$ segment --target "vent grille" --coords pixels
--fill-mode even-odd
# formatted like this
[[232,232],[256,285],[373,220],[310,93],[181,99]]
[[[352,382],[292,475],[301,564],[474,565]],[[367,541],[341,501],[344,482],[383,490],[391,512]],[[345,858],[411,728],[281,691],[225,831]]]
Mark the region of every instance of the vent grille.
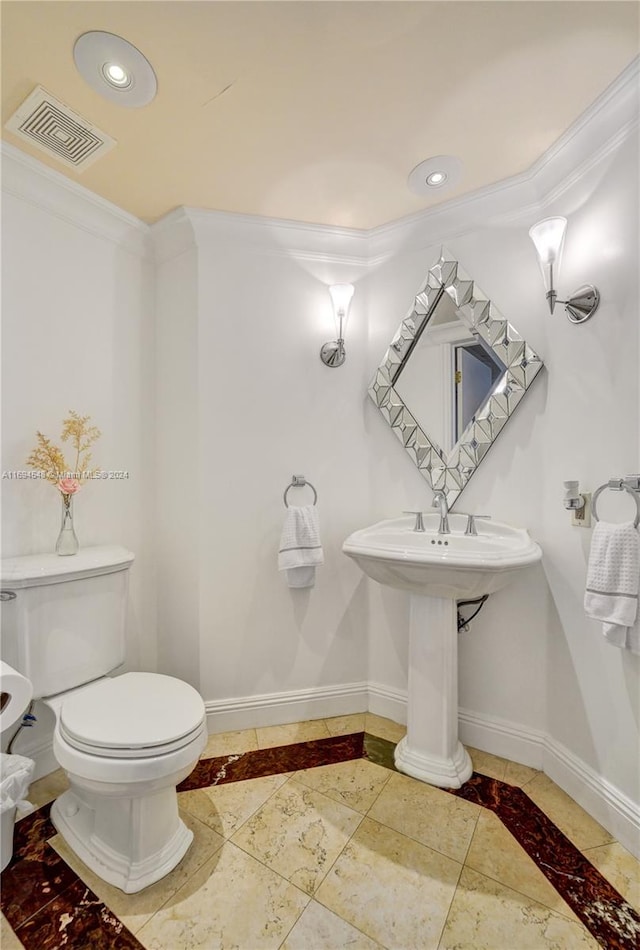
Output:
[[9,131],[69,167],[82,171],[116,145],[116,141],[76,113],[41,87],[36,87],[5,125]]

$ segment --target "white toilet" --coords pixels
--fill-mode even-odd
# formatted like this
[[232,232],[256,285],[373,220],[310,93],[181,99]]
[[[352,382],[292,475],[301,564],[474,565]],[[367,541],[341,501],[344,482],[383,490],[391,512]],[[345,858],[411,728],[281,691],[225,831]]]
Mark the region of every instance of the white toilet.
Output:
[[136,892],[165,876],[182,859],[194,836],[178,816],[176,785],[193,770],[208,739],[204,703],[197,691],[179,679],[155,673],[129,673],[107,676],[124,662],[126,598],[129,569],[135,556],[117,545],[87,548],[72,557],[44,554],[2,560],[2,590],[16,593],[16,597],[2,602],[2,659],[31,680],[34,698],[46,704],[55,713],[54,755],[68,774],[71,787],[52,804],[51,820],[72,849],[100,877],[128,893]]

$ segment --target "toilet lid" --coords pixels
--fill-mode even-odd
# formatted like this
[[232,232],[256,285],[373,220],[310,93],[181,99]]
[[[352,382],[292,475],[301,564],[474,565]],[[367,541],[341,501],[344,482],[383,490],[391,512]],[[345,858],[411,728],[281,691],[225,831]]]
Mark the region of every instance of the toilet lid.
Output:
[[72,745],[80,749],[109,752],[125,756],[166,746],[178,747],[198,732],[203,723],[205,711],[203,700],[197,691],[188,684],[176,678],[159,674],[134,672],[100,680],[76,694],[65,699],[60,710],[60,727],[62,735]]

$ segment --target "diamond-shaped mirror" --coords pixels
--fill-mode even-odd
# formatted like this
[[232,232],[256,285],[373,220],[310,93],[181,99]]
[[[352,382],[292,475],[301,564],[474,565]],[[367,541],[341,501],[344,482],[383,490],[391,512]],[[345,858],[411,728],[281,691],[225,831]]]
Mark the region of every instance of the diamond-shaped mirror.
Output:
[[425,283],[417,293],[412,310],[401,323],[369,387],[369,394],[431,488],[445,492],[450,509],[486,454],[543,365],[541,359],[464,272],[457,261],[443,249],[440,258],[428,273]]

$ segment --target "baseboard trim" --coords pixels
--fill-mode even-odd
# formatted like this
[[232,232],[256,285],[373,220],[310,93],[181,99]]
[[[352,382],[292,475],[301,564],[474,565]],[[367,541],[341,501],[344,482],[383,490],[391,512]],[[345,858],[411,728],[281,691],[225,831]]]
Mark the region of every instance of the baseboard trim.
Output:
[[239,730],[256,727],[278,725],[320,718],[328,718],[367,711],[368,691],[366,682],[321,687],[205,702],[209,733],[216,733]]
[[537,769],[542,769],[546,737],[543,732],[510,721],[465,709],[461,707],[459,711],[459,736],[463,744],[488,752]]
[[459,709],[460,738],[462,743],[541,770],[620,842],[625,848],[640,859],[640,806],[600,775],[566,747],[547,734],[516,723],[463,709]]
[[[567,748],[546,733],[518,723],[460,708],[459,713],[460,739],[464,744],[541,770],[609,831],[625,848],[640,859],[640,806],[595,771]],[[407,692],[375,682],[360,682],[205,702],[208,732],[217,733],[367,712],[406,724]],[[48,774],[58,768],[50,741],[45,740],[29,748],[26,743],[15,751],[34,759],[36,764],[34,780]]]
[[624,847],[640,860],[640,806],[600,775],[563,745],[547,735],[545,743],[542,771],[547,775],[610,833]]
[[51,773],[59,768],[58,762],[55,758],[53,751],[53,740],[52,735],[45,738],[37,744],[32,746],[24,745],[23,746],[17,745],[11,749],[13,753],[27,757],[35,762],[34,772],[31,781],[35,781]]
[[369,682],[368,687],[368,711],[376,715],[390,719],[398,723],[407,724],[407,691],[401,691],[377,682]]

